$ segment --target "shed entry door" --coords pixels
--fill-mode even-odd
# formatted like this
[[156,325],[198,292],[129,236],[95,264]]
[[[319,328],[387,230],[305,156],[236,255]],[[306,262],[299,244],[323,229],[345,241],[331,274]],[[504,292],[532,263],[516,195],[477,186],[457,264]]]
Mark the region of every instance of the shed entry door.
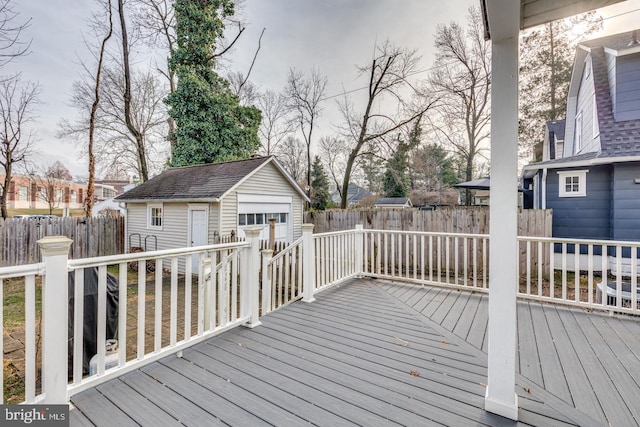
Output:
[[[204,209],[189,209],[189,233],[190,247],[208,245],[208,236],[207,211]],[[199,255],[192,255],[192,272],[196,275],[198,272]]]
[[275,237],[277,241],[291,242],[293,235],[292,200],[291,196],[259,196],[239,195],[238,212],[238,236],[244,237],[244,227],[254,226],[263,227],[259,238],[262,240],[268,240],[269,236],[269,220],[275,219]]

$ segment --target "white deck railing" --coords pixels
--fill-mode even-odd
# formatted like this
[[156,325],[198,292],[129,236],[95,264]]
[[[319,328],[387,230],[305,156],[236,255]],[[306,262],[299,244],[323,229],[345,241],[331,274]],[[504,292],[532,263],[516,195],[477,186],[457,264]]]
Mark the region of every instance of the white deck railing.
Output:
[[[24,286],[25,316],[25,382],[24,401],[30,403],[64,403],[74,394],[160,358],[183,349],[218,333],[240,325],[254,326],[258,324],[259,229],[249,231],[246,242],[147,252],[69,261],[67,256],[70,240],[65,238],[46,238],[40,241],[44,261],[40,264],[18,267],[0,268],[0,284],[4,285],[11,279],[13,288]],[[86,345],[84,333],[92,328],[96,331],[95,375],[87,376],[85,352],[93,353]],[[85,294],[85,277],[88,273],[97,277],[97,292],[94,296]],[[117,356],[108,356],[105,341],[115,337],[119,341]],[[85,312],[94,309],[88,316],[95,319],[95,325],[86,326]],[[36,297],[40,282],[42,287],[42,299]],[[38,307],[40,300],[43,308],[40,322]],[[108,323],[117,324],[117,329],[110,331]],[[109,305],[109,298],[117,300],[114,307]],[[114,284],[115,291],[109,292],[108,283]],[[194,257],[197,271],[191,271]],[[71,274],[74,284],[70,287],[68,279]],[[92,305],[85,307],[87,301]]]
[[[246,229],[247,241],[235,243],[76,260],[67,260],[68,239],[41,242],[44,263],[0,269],[0,300],[5,299],[4,288],[20,289],[24,297],[25,402],[63,403],[72,395],[238,325],[257,326],[261,316],[300,299],[310,303],[316,294],[351,277],[373,277],[483,292],[489,291],[489,235],[457,234],[356,229],[348,231],[312,234],[313,225],[304,225],[302,237],[275,256],[268,250],[258,253],[258,234]],[[519,297],[618,312],[639,314],[638,267],[639,242],[596,241],[519,237]],[[85,310],[85,274],[97,274],[95,375],[87,376],[84,356]],[[117,283],[117,331],[108,334],[109,281]],[[113,334],[120,340],[117,360],[107,354],[105,342]],[[68,284],[69,274],[74,280],[73,289]],[[73,335],[67,333],[71,323]],[[70,297],[74,302],[69,309]]]

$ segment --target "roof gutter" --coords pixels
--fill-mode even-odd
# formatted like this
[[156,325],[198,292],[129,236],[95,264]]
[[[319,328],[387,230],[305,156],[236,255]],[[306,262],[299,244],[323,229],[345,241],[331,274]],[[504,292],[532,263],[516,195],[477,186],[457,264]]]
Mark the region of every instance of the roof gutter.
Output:
[[161,202],[168,203],[172,202],[181,203],[187,202],[194,203],[219,203],[222,198],[163,198],[156,199],[121,199],[117,202],[128,203],[156,203]]

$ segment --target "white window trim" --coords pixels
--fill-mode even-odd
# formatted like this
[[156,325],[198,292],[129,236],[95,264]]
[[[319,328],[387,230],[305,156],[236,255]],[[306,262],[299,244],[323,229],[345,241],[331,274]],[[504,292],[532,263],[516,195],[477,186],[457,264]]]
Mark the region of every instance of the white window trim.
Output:
[[[164,225],[164,211],[163,204],[161,203],[148,203],[146,207],[147,225],[147,229],[160,230],[162,230]],[[151,212],[153,208],[160,208],[162,212],[161,217],[161,224],[160,226],[152,225],[151,218]]]
[[[558,171],[559,189],[558,194],[560,198],[581,197],[586,197],[586,175],[588,172],[588,170],[573,170],[569,171]],[[567,192],[565,186],[567,177],[578,177],[578,182],[579,188],[577,192]]]
[[599,130],[598,113],[596,99],[596,95],[594,91],[592,98],[593,105],[592,106],[592,121],[593,137],[594,139],[598,137],[599,135]]
[[575,116],[574,137],[574,153],[577,154],[582,150],[582,110]]

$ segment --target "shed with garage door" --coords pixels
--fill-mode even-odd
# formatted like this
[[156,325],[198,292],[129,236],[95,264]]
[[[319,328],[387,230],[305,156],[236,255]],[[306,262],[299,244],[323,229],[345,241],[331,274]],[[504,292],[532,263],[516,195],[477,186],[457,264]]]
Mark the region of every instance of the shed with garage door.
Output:
[[228,240],[232,236],[244,237],[243,229],[247,226],[263,226],[261,238],[268,239],[269,219],[274,219],[276,226],[276,240],[290,242],[300,237],[304,205],[308,198],[299,186],[284,169],[274,156],[169,169],[115,199],[126,204],[126,232],[128,246],[139,246],[146,250],[165,249],[213,244]]

